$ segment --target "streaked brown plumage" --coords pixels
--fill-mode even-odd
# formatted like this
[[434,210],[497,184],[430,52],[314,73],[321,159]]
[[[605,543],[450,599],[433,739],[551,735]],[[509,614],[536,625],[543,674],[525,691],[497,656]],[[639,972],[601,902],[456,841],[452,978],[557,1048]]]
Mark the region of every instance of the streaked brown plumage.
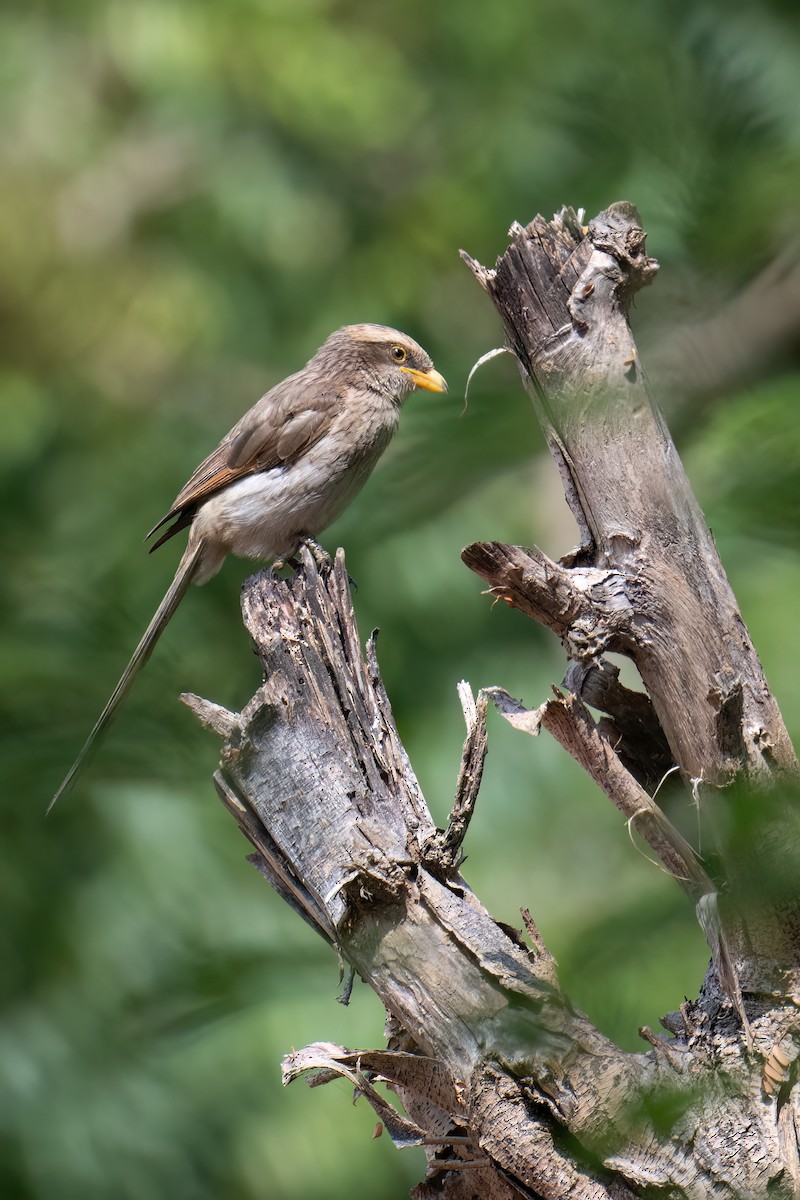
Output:
[[189,528],[189,538],[175,577],[77,759],[54,796],[48,809],[71,787],[191,583],[203,584],[217,572],[228,554],[267,561],[293,555],[303,540],[314,537],[332,523],[360,490],[396,429],[402,402],[415,387],[442,393],[447,385],[424,350],[408,336],[382,325],[349,325],[333,333],[303,369],[275,386],[255,404],[193,473],[168,512],[147,537],[173,522],[154,544],[154,550],[182,529]]

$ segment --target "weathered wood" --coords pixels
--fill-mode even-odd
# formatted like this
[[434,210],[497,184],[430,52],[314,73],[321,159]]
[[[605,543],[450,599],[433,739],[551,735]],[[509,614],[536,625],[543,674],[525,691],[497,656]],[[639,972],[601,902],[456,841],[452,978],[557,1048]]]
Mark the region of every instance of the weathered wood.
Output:
[[[509,1200],[513,1196],[605,1200],[661,1195],[685,1200],[800,1197],[800,1098],[796,1064],[800,1055],[800,912],[792,885],[760,888],[757,921],[741,911],[720,920],[715,882],[649,794],[674,759],[692,786],[719,784],[794,776],[796,760],[699,509],[641,372],[625,314],[633,293],[654,276],[635,209],[616,205],[585,229],[572,212],[512,230],[513,243],[494,271],[469,264],[500,310],[583,535],[582,547],[557,564],[537,552],[487,542],[469,548],[464,557],[502,597],[554,630],[568,651],[573,697],[560,695],[528,714],[494,689],[494,697],[523,728],[545,727],[592,775],[695,903],[715,956],[699,997],[662,1019],[671,1039],[642,1027],[647,1053],[624,1053],[593,1027],[559,988],[556,966],[528,912],[522,916],[534,947],[493,921],[457,871],[460,849],[477,796],[486,747],[485,695],[460,689],[468,730],[448,829],[436,830],[396,730],[371,641],[362,655],[342,556],[328,569],[303,550],[301,570],[286,580],[266,571],[248,581],[243,592],[244,619],[264,668],[264,683],[240,715],[187,697],[202,721],[227,739],[216,781],[220,796],[256,851],[250,858],[280,894],[380,996],[389,1014],[389,1051],[355,1051],[319,1043],[286,1059],[286,1080],[308,1071],[314,1084],[342,1075],[363,1094],[398,1145],[424,1145],[429,1169],[416,1200]],[[761,803],[773,813],[754,850],[733,863],[726,898],[735,903],[749,877],[774,862],[791,879],[797,821],[781,820],[790,801],[775,790]],[[632,656],[651,694],[634,700],[602,659],[606,648]],[[404,1103],[400,1116],[373,1087],[374,1078],[384,1079]],[[610,719],[596,723],[576,693],[604,709]],[[728,927],[739,936],[733,964],[726,939]]]
[[[549,222],[538,216],[527,228],[512,227],[512,243],[492,271],[463,256],[496,306],[565,485],[565,494],[582,532],[583,544],[556,564],[540,552],[491,542],[469,546],[461,557],[490,584],[490,592],[550,628],[559,637],[578,675],[601,669],[605,650],[627,654],[637,666],[674,761],[697,798],[710,786],[726,787],[735,779],[762,786],[797,774],[797,759],[707,527],[640,364],[627,316],[634,294],[653,280],[658,265],[645,255],[645,237],[635,208],[617,203],[584,227],[568,209]],[[768,943],[784,968],[800,970],[800,899],[790,920],[766,901],[748,914],[749,930],[741,912],[727,911],[728,933],[740,953],[738,970],[757,991],[764,970],[760,946]],[[663,766],[663,743],[654,740],[651,762],[625,744],[624,723],[619,757],[652,783],[657,763]]]
[[460,681],[458,688],[467,727],[467,732],[462,753],[462,759],[457,781],[455,799],[445,828],[437,831],[424,846],[423,851],[428,869],[446,876],[461,864],[461,849],[477,802],[488,746],[486,723],[487,695],[481,692],[476,703],[469,685],[464,681]]
[[570,659],[594,659],[606,649],[631,656],[639,671],[684,778],[720,785],[743,772],[761,782],[781,770],[796,771],[796,757],[704,520],[641,367],[626,315],[635,293],[654,279],[658,264],[645,254],[645,237],[635,208],[617,203],[583,228],[569,209],[549,223],[539,216],[526,228],[513,226],[511,244],[492,271],[464,258],[496,306],[565,485],[566,496],[582,534],[582,546],[560,565],[547,562],[539,552],[510,551],[495,543],[467,548],[464,560],[514,605],[521,573],[526,611],[560,633]]
[[649,698],[645,693],[625,687],[619,680],[619,669],[608,660],[600,658],[590,663],[569,662],[563,681],[564,688],[589,705],[607,715],[598,722],[598,728],[613,745],[621,762],[628,772],[651,793],[661,787],[669,776],[676,770],[667,741]]
[[[754,1049],[768,1056],[767,1042],[773,1035],[793,1063],[800,1030],[796,1007],[800,985],[800,889],[775,887],[771,870],[797,877],[799,839],[791,803],[774,785],[797,779],[797,760],[704,520],[643,373],[626,316],[633,296],[653,279],[657,266],[644,252],[644,236],[635,208],[616,204],[585,227],[571,210],[511,230],[512,244],[492,271],[463,256],[496,306],[563,480],[565,493],[581,533],[582,544],[556,564],[538,551],[488,542],[467,547],[462,558],[490,584],[490,593],[554,630],[570,659],[566,681],[608,714],[614,725],[597,726],[577,701],[553,700],[523,715],[506,699],[508,717],[533,732],[544,726],[577,758],[625,815],[639,814],[640,832],[693,899],[714,960],[699,1001],[668,1027],[696,1052],[721,1054],[731,1083]],[[746,848],[718,846],[726,874],[724,910],[708,876],[635,781],[654,787],[666,768],[664,736],[672,758],[698,800],[712,788],[744,783],[758,817]],[[636,704],[610,682],[604,651],[626,653],[637,666],[649,695]],[[800,1195],[797,1156],[783,1132],[776,1158],[784,1168],[760,1182],[782,1180],[787,1194]],[[768,1120],[749,1147],[754,1158],[766,1164],[776,1148],[776,1125]],[[755,1131],[753,1105],[744,1101],[726,1136],[749,1137]],[[729,1177],[743,1195],[760,1194],[738,1165]],[[706,1161],[722,1164],[725,1123],[717,1113],[717,1144]],[[797,1130],[794,1088],[790,1118],[783,1110],[780,1125]],[[732,1023],[719,984],[738,1011],[743,1026]],[[640,1183],[654,1178],[628,1164],[629,1177]],[[731,807],[732,792],[721,792],[718,805]]]
[[[552,958],[527,952],[486,913],[454,866],[463,821],[473,804],[484,752],[483,699],[471,714],[455,809],[456,837],[435,829],[398,736],[370,642],[365,661],[360,651],[343,557],[329,570],[319,570],[310,554],[303,550],[303,570],[288,580],[266,571],[247,582],[242,596],[245,621],[264,668],[264,684],[240,715],[227,714],[223,727],[230,732],[215,781],[221,798],[256,849],[255,864],[275,887],[374,989],[416,1048],[440,1066],[460,1102],[450,1119],[467,1129],[474,1148],[488,1150],[500,1197],[511,1182],[552,1198],[561,1195],[554,1181],[571,1179],[572,1195],[591,1198],[631,1195],[599,1171],[579,1169],[560,1145],[556,1130],[561,1120],[590,1141],[604,1135],[634,1094],[646,1093],[654,1067],[646,1056],[622,1053],[565,1000],[557,986]],[[530,1111],[524,1081],[531,1073],[546,1079],[548,1100],[560,1117]],[[215,707],[189,697],[192,706],[211,724],[219,718]],[[598,1086],[597,1062],[603,1062],[603,1086]],[[442,1171],[441,1159],[432,1160],[432,1170]]]
[[[785,1007],[763,1007],[752,1019],[757,1060],[747,1060],[730,1007],[714,989],[675,1021],[675,1043],[660,1042],[646,1054],[623,1053],[576,1011],[559,989],[553,961],[536,933],[533,953],[491,919],[456,870],[437,854],[427,859],[435,829],[393,724],[371,642],[365,659],[360,653],[343,559],[321,572],[306,553],[302,572],[286,580],[265,572],[247,582],[243,599],[246,623],[264,667],[264,684],[241,714],[227,714],[220,726],[229,732],[216,782],[221,797],[256,850],[256,866],[379,994],[392,1018],[395,1044],[420,1063],[328,1047],[320,1083],[338,1070],[354,1080],[399,1144],[423,1144],[429,1154],[429,1185],[417,1194],[464,1197],[463,1177],[488,1200],[507,1200],[510,1195],[629,1200],[647,1183],[686,1197],[758,1195],[787,1168],[790,1125],[782,1115],[783,1143],[777,1138],[777,1094],[762,1104],[761,1063],[781,1039],[783,1058],[793,1043]],[[376,1101],[366,1071],[374,1069],[396,1088],[409,1118],[396,1118]],[[303,1068],[320,1069],[319,1050],[287,1059],[287,1079]],[[649,1114],[668,1102],[673,1123],[654,1125]],[[472,719],[466,758],[480,745]],[[724,1080],[719,1079],[720,1058],[727,1063]],[[775,1195],[791,1195],[777,1183]]]

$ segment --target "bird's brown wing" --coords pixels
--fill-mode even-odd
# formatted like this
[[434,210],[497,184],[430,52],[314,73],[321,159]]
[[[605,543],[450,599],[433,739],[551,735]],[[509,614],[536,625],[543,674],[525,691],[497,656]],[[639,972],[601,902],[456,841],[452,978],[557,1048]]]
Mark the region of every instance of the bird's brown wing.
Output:
[[200,464],[177,496],[170,510],[148,533],[148,538],[170,520],[178,518],[153,546],[153,551],[180,530],[190,524],[200,503],[244,476],[292,463],[327,432],[338,409],[341,398],[334,389],[314,388],[302,379],[302,372],[279,384],[258,401],[206,459]]

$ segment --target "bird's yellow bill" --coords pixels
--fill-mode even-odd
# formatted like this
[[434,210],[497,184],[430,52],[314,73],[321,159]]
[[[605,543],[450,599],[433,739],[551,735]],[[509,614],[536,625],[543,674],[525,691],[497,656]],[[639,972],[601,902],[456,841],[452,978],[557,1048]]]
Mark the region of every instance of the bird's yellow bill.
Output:
[[437,371],[433,369],[426,372],[421,371],[408,367],[399,368],[410,375],[416,387],[425,390],[442,393],[447,392],[448,388],[446,381],[442,375]]

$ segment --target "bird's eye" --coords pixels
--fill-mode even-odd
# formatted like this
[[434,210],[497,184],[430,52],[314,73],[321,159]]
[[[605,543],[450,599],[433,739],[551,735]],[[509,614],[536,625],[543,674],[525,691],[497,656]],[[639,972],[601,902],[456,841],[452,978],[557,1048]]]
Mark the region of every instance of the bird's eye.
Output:
[[407,357],[407,352],[402,346],[394,345],[391,350],[392,359],[397,363],[403,363]]

